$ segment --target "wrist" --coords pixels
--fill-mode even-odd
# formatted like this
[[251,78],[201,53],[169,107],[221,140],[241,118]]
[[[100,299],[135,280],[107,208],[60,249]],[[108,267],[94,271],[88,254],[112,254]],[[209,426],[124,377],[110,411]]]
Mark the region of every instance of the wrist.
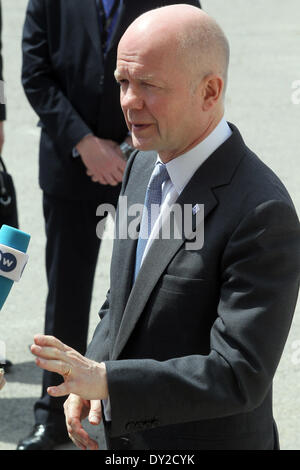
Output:
[[99,368],[101,387],[100,398],[104,400],[108,398],[108,386],[107,377],[106,366],[104,362],[100,362],[102,363],[99,363]]
[[123,155],[123,158],[127,161],[134,150],[135,150],[133,146],[125,140],[120,146],[119,146],[121,151]]
[[81,154],[81,152],[84,148],[87,143],[95,136],[91,133],[85,136],[79,141],[75,147],[79,154]]

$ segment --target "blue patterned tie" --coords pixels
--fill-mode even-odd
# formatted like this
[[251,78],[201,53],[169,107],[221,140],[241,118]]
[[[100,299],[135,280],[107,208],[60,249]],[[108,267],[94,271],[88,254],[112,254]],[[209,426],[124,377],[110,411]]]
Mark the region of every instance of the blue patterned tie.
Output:
[[153,171],[147,188],[144,205],[145,209],[143,213],[136,253],[136,257],[134,279],[135,281],[140,268],[145,248],[149,237],[155,222],[159,215],[162,196],[162,184],[170,178],[165,164],[157,162]]
[[96,0],[96,3],[100,21],[101,39],[104,54],[106,51],[107,45],[112,34],[118,17],[118,13],[120,5],[122,4],[122,0]]

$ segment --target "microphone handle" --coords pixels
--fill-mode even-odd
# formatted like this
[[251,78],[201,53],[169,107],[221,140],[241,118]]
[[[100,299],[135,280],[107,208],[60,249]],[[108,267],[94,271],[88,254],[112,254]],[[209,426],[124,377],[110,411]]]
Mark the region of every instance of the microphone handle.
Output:
[[[2,225],[0,232],[0,244],[5,245],[21,252],[26,253],[29,243],[30,239],[30,235],[15,228],[6,225]],[[12,280],[0,275],[0,310],[1,310],[7,297],[8,296],[13,284]]]

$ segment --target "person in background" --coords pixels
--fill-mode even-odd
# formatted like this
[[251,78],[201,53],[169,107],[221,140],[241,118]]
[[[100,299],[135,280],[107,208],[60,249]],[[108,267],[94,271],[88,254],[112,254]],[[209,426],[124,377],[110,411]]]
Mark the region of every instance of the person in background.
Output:
[[1,93],[0,98],[1,98],[0,103],[0,156],[2,153],[2,151],[4,143],[4,122],[6,119],[6,107],[4,101],[4,92],[3,69],[2,48],[2,9],[1,0],[0,3],[0,78],[1,84],[0,89]]
[[[0,156],[2,159],[2,154],[4,143],[5,138],[4,133],[4,123],[6,119],[6,110],[4,90],[3,69],[2,46],[2,5],[0,0]],[[13,210],[11,215],[3,217],[1,213],[1,201],[0,204],[0,228],[4,223],[18,228],[18,222],[17,209],[15,206],[15,210]],[[4,374],[4,372],[8,373],[12,366],[12,362],[6,358],[5,363],[0,364]],[[5,383],[4,375],[1,375],[2,387],[3,387]]]
[[[116,206],[127,158],[132,150],[132,142],[119,104],[119,87],[114,78],[117,47],[120,38],[130,23],[143,12],[163,5],[182,2],[151,0],[74,0],[70,1],[30,0],[27,9],[22,40],[23,54],[22,81],[27,98],[38,116],[41,129],[39,158],[40,162],[39,180],[43,195],[43,205],[47,239],[46,252],[46,266],[48,285],[45,320],[45,333],[56,336],[84,354],[86,346],[92,289],[100,242],[96,235],[96,226],[100,219],[95,215],[99,204],[108,203]],[[17,450],[47,450],[68,440],[63,411],[63,400],[53,400],[46,391],[49,385],[60,380],[56,374],[44,372],[42,395],[34,406],[35,424],[29,436],[19,442]],[[185,2],[200,7],[199,0]]]
[[[246,145],[236,126],[226,121],[224,103],[229,61],[229,43],[220,26],[203,11],[188,5],[173,5],[146,13],[133,22],[120,41],[115,75],[120,87],[121,104],[136,150],[130,158],[124,175],[121,196],[126,198],[128,209],[145,204],[137,239],[133,236],[123,237],[125,213],[117,214],[109,293],[100,313],[101,319],[84,357],[55,337],[36,335],[32,349],[39,367],[60,373],[63,377],[62,384],[49,387],[48,392],[53,398],[69,395],[64,406],[70,438],[82,449],[98,449],[97,443],[81,425],[86,416],[95,425],[101,421],[101,400],[108,448],[114,450],[271,450],[279,448],[277,429],[273,416],[272,384],[290,328],[298,296],[300,275],[300,225],[294,205],[283,183]],[[181,234],[169,223],[174,217]],[[132,212],[128,210],[127,221],[131,226]]]

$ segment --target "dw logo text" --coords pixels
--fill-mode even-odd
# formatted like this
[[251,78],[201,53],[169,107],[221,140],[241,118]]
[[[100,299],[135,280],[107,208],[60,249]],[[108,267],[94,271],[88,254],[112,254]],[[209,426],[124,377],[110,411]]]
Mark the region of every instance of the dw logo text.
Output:
[[10,272],[14,270],[16,268],[17,262],[16,258],[13,254],[9,253],[3,253],[0,249],[0,270],[2,270],[4,272]]

